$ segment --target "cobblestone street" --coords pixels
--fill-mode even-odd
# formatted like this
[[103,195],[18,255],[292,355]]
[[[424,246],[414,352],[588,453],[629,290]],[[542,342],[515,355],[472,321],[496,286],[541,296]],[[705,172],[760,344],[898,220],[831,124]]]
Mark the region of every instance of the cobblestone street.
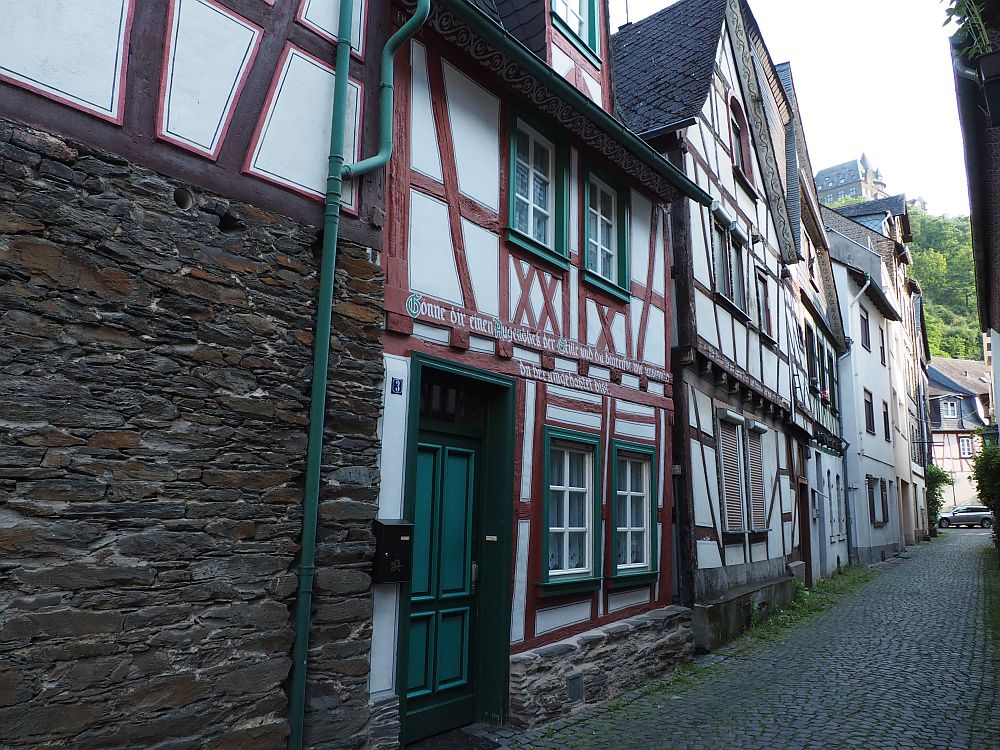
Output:
[[582,713],[570,721],[500,739],[510,748],[542,750],[561,748],[613,748],[617,750],[840,750],[847,747],[868,750],[910,750],[938,748],[953,750],[992,750],[999,748],[996,657],[984,621],[983,560],[991,540],[989,530],[952,530],[943,539],[911,549],[905,557],[880,565],[881,574],[830,609],[786,630],[778,639],[735,650],[685,684],[650,688],[641,696]]

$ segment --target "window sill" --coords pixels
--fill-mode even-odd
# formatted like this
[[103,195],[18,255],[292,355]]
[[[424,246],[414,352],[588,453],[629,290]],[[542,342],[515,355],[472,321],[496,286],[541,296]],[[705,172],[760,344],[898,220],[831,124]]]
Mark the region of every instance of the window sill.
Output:
[[779,348],[779,342],[771,335],[761,330],[758,331],[762,343],[769,349],[776,350]]
[[617,590],[648,585],[654,583],[658,576],[658,571],[646,571],[623,573],[616,573],[608,579],[608,585],[610,589]]
[[756,202],[760,200],[760,195],[749,178],[740,166],[734,164],[734,175],[738,184],[740,185],[750,198]]
[[748,537],[751,544],[765,542],[768,540],[769,532],[767,529],[761,530],[757,529],[749,532]]
[[871,430],[866,428],[866,432],[869,434],[874,436],[878,434],[877,433],[875,430]]
[[537,593],[540,598],[548,598],[559,597],[579,593],[595,591],[600,588],[601,583],[601,579],[597,578],[568,578],[570,579],[551,581],[537,584]]
[[872,524],[874,528],[882,528],[888,525],[887,522],[881,521],[883,522],[875,521]]
[[564,271],[569,268],[569,259],[555,251],[531,239],[512,228],[508,228],[506,232],[506,238],[509,243],[520,249],[524,250]]
[[733,301],[724,294],[720,292],[716,291],[714,296],[716,304],[726,309],[735,317],[745,324],[750,322],[750,316]]
[[724,545],[744,544],[743,543],[748,532],[742,531],[722,531],[722,541]]
[[584,269],[583,277],[585,282],[628,304],[631,299],[631,294],[623,288],[609,281],[589,270]]
[[575,32],[569,26],[560,16],[553,12],[551,18],[553,25],[594,67],[600,70],[602,62],[596,51]]

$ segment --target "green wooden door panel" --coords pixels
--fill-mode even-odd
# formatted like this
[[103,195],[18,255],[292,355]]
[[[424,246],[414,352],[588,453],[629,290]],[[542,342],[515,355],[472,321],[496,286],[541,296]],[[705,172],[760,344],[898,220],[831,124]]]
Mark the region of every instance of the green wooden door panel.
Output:
[[433,691],[432,663],[434,636],[436,624],[434,614],[429,612],[412,615],[409,630],[409,655],[407,689],[408,698],[417,698],[424,695],[428,695]]
[[445,449],[443,484],[444,500],[441,504],[441,516],[439,547],[440,553],[438,574],[440,582],[439,595],[441,599],[470,596],[470,575],[472,564],[472,524],[474,508],[474,466],[475,452],[450,447]]
[[437,655],[435,662],[435,689],[440,692],[468,685],[469,661],[469,636],[471,613],[469,607],[441,610],[438,616]]
[[414,602],[433,598],[436,587],[436,575],[435,545],[431,543],[434,536],[434,508],[438,501],[439,465],[442,450],[439,446],[420,444],[417,450],[417,463],[414,514],[414,527],[420,531],[414,534],[413,545],[413,565],[411,589],[411,597]]

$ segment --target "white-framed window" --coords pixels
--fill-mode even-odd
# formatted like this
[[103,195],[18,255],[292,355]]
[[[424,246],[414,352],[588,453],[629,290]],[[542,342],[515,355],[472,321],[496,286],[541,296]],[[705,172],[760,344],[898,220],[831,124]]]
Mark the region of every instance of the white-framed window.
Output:
[[715,274],[716,290],[742,310],[746,310],[746,298],[743,259],[741,249],[733,242],[730,232],[718,222],[713,222],[713,247],[715,258]]
[[615,515],[617,556],[616,565],[619,570],[646,568],[650,565],[650,520],[651,516],[650,501],[650,462],[645,459],[622,454],[617,459],[617,479]]
[[594,455],[592,450],[586,447],[560,443],[551,445],[549,458],[548,539],[548,568],[550,580],[558,576],[570,575],[574,576],[589,575],[593,569],[593,465]]
[[513,191],[513,213],[511,220],[514,229],[548,248],[552,248],[554,244],[554,197],[553,180],[555,169],[555,150],[553,144],[527,125],[518,121],[516,128]]
[[616,224],[618,198],[616,192],[597,177],[591,175],[589,179],[589,193],[586,269],[615,284],[619,283],[618,274],[618,228]]
[[553,9],[562,20],[568,25],[570,29],[582,39],[588,39],[588,23],[590,0],[553,0]]
[[960,457],[965,458],[971,458],[974,454],[974,442],[972,437],[960,437],[959,439]]
[[941,402],[941,408],[942,418],[958,418],[958,402],[951,400],[945,400]]

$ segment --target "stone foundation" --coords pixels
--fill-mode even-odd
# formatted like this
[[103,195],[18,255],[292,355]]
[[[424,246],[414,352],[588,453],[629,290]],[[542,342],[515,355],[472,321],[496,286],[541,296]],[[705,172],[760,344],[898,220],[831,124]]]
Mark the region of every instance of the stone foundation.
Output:
[[510,722],[515,726],[526,728],[567,716],[585,705],[610,699],[670,673],[678,663],[690,661],[694,653],[690,610],[678,605],[638,615],[546,646],[511,656],[510,693]]
[[752,624],[767,618],[776,611],[789,605],[795,597],[797,580],[793,575],[779,580],[766,583],[733,588],[724,596],[712,601],[695,604],[693,617],[695,646],[701,650],[710,651],[735,639]]

